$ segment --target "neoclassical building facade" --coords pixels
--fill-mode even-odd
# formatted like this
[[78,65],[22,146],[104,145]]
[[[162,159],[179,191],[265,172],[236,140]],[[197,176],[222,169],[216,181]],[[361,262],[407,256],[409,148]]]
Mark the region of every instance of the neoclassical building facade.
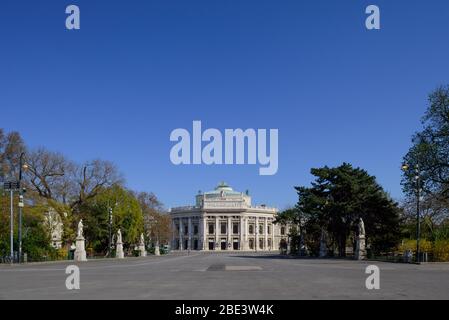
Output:
[[252,206],[250,194],[235,191],[225,183],[221,183],[213,191],[205,192],[199,192],[194,206],[175,207],[170,210],[173,234],[172,241],[172,249],[181,250],[223,251],[227,250],[250,251],[268,251],[279,250],[280,246],[286,247],[287,235],[287,226],[274,223],[278,210],[264,205]]

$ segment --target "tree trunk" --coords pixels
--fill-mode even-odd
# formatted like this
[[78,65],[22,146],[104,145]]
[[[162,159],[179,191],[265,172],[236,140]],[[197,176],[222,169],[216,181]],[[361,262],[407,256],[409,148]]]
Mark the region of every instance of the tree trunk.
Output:
[[342,257],[346,257],[346,236],[341,235],[340,237],[339,246],[339,256]]

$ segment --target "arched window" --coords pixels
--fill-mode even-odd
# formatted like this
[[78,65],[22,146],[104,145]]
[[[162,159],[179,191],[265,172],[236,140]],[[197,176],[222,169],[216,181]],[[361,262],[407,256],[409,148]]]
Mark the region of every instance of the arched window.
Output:
[[281,235],[285,235],[285,228],[283,225],[281,228]]

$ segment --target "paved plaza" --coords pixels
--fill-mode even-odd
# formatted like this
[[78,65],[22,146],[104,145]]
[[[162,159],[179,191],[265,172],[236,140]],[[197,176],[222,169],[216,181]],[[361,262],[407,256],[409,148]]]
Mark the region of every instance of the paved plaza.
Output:
[[[266,299],[449,299],[449,263],[417,265],[331,259],[307,259],[291,258],[279,255],[230,253],[214,254],[193,253],[187,254],[171,254],[166,256],[122,259],[105,259],[76,263],[80,269],[80,290],[67,290],[65,284],[67,276],[65,273],[66,267],[74,262],[59,262],[32,264],[18,266],[0,265],[0,299],[181,299],[249,299],[253,300]],[[372,263],[380,267],[380,290],[367,290],[365,286],[366,277],[365,268]]]

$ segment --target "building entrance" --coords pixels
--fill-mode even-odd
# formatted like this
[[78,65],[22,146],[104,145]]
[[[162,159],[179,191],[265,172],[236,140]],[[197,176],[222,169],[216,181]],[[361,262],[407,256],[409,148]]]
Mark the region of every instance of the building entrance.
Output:
[[221,250],[226,250],[227,244],[226,239],[222,239],[221,242]]
[[215,248],[215,243],[213,239],[209,239],[208,245],[208,249],[210,250],[214,250]]

